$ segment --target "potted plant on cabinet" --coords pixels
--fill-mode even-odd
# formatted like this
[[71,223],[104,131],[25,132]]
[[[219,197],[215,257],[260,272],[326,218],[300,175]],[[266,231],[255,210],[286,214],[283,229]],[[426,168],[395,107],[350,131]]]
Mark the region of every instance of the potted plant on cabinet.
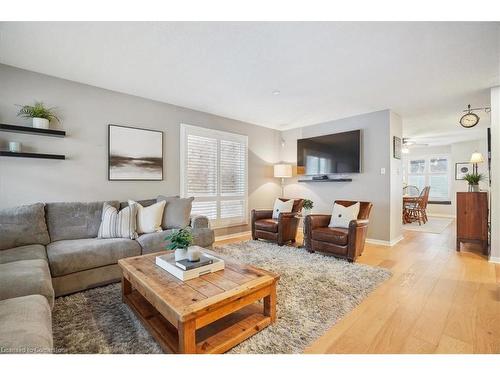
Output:
[[304,199],[303,204],[303,215],[306,216],[310,214],[313,207],[313,201],[308,199]]
[[468,181],[469,187],[469,192],[479,192],[479,181],[483,180],[483,175],[481,174],[473,173],[469,173],[464,176],[464,180]]
[[177,261],[188,258],[188,247],[192,244],[193,240],[193,236],[190,230],[186,228],[183,228],[178,230],[174,230],[171,234],[166,237],[165,240],[171,242],[167,245],[167,249],[171,250],[175,250],[175,261]]
[[42,102],[36,102],[33,106],[29,105],[19,106],[21,107],[17,115],[24,118],[32,119],[33,128],[48,129],[50,121],[55,120],[59,122],[59,119],[54,112],[54,108],[46,108]]

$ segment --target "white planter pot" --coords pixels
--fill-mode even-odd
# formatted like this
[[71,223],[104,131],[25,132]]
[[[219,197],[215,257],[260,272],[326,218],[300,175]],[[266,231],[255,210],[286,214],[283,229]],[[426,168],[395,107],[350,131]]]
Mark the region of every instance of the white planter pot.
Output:
[[473,184],[475,185],[469,185],[469,192],[480,192],[479,185],[477,184]]
[[188,249],[186,248],[178,248],[177,250],[176,248],[174,255],[175,253],[175,261],[178,261],[189,258],[188,257]]
[[36,118],[32,118],[33,124],[33,128],[48,129],[49,129],[49,120],[42,118],[38,118],[34,117]]
[[303,215],[304,217],[311,214],[311,209],[303,209]]

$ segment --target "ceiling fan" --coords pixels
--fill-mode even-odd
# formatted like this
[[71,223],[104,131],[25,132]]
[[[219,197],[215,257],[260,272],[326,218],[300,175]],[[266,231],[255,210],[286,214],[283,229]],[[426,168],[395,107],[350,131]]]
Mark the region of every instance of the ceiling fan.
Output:
[[425,147],[430,145],[427,143],[420,143],[410,138],[403,138],[402,141],[402,153],[406,153],[405,154],[409,153],[411,147]]

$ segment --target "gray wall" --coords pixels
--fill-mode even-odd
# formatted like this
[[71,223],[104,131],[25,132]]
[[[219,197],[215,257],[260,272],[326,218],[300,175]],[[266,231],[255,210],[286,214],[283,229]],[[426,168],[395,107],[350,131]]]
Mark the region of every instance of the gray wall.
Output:
[[[281,152],[281,159],[285,162],[296,164],[296,140],[298,139],[352,130],[361,129],[362,147],[361,174],[344,175],[352,178],[353,182],[321,182],[299,183],[297,177],[288,180],[285,189],[285,196],[307,198],[313,200],[314,204],[313,213],[331,213],[334,200],[339,199],[370,201],[374,204],[370,222],[368,237],[375,240],[391,241],[391,208],[390,202],[391,192],[391,110],[385,110],[286,131],[282,132],[284,143]],[[381,175],[381,168],[385,168],[387,174]],[[393,231],[397,231],[397,225],[393,225]],[[398,220],[401,221],[401,215],[399,211]],[[401,234],[393,233],[392,235],[397,237]]]
[[[0,123],[29,125],[30,121],[17,118],[15,104],[27,104],[40,99],[50,106],[57,106],[62,122],[58,127],[67,131],[67,137],[62,139],[0,132],[0,149],[6,148],[9,140],[21,141],[25,151],[67,154],[67,161],[12,158],[0,158],[0,208],[42,201],[83,201],[117,199],[122,200],[154,197],[159,194],[178,194],[180,189],[179,172],[179,134],[180,122],[188,124],[248,135],[249,145],[249,208],[271,207],[280,190],[276,180],[272,176],[272,166],[279,158],[279,132],[274,130],[205,113],[115,92],[31,72],[0,64]],[[107,180],[107,134],[108,124],[128,125],[164,131],[164,180],[160,182],[120,182]],[[217,231],[218,235],[248,230],[248,227],[236,227]]]

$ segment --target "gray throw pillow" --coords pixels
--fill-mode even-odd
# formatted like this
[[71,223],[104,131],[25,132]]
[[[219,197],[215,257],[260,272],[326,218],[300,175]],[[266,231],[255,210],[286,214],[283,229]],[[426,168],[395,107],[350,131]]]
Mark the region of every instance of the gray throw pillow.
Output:
[[45,220],[44,203],[37,203],[35,204],[3,209],[0,210],[0,250],[12,248],[26,245],[35,244],[47,245],[50,241]]
[[158,202],[162,201],[166,201],[166,204],[162,220],[162,225],[163,229],[184,228],[190,224],[190,216],[191,212],[192,204],[194,197],[187,198],[171,197],[166,197],[161,195],[156,198]]

